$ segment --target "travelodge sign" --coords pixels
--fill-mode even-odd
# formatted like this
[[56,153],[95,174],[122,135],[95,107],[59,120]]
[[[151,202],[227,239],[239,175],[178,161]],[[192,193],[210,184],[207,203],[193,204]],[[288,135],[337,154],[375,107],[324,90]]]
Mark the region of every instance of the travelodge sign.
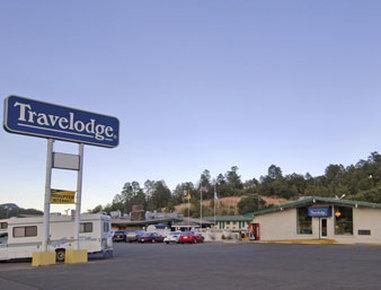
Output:
[[309,207],[308,210],[308,216],[311,217],[329,217],[332,215],[331,208],[332,207]]
[[8,132],[13,133],[62,140],[104,147],[114,147],[118,146],[119,140],[119,120],[113,117],[89,112],[56,105],[48,103],[17,96],[8,96],[4,102],[4,121],[3,126]]

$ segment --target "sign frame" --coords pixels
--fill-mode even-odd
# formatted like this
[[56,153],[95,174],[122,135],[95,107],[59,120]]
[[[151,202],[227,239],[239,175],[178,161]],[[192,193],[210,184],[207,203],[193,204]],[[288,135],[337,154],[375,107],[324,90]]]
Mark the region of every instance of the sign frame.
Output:
[[[79,144],[83,144],[101,147],[110,148],[114,148],[119,145],[120,135],[120,122],[118,118],[112,116],[74,108],[66,106],[63,106],[47,102],[24,97],[19,96],[15,95],[10,95],[4,99],[4,104],[3,127],[7,132],[17,134],[56,140],[62,141],[66,141]],[[116,134],[114,138],[116,141],[115,145],[105,143],[97,142],[93,142],[85,140],[80,140],[67,137],[59,136],[52,134],[31,132],[29,131],[23,131],[18,129],[10,128],[9,125],[9,120],[8,116],[9,114],[8,107],[10,98],[18,98],[27,101],[35,102],[40,104],[54,107],[65,110],[69,110],[91,115],[112,119],[116,122],[116,126],[115,130]],[[68,135],[71,134],[63,131],[61,133]],[[44,130],[42,126],[39,130]],[[75,136],[75,131],[70,133],[73,134],[73,132]]]

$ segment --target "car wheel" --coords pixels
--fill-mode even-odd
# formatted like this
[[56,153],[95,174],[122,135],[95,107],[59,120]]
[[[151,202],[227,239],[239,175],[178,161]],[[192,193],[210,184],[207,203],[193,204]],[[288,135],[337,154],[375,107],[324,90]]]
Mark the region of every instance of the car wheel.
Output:
[[63,249],[59,249],[61,250],[57,250],[56,253],[56,262],[61,263],[63,263],[65,260],[65,250]]

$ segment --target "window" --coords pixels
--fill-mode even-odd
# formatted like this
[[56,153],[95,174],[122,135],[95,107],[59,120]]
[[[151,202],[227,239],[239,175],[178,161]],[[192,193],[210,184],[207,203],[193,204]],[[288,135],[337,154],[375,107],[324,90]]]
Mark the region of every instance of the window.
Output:
[[236,225],[236,221],[233,221],[233,225]]
[[1,222],[0,225],[0,229],[7,229],[8,227],[8,223],[6,222]]
[[25,227],[14,227],[13,230],[13,237],[17,238],[22,237],[32,237],[37,236],[37,226],[27,226]]
[[309,234],[307,235],[312,234],[312,217],[309,217],[308,214],[308,209],[307,207],[303,207],[301,208],[297,208],[297,234],[302,234],[300,235]]
[[336,206],[334,207],[335,227],[335,235],[353,235],[353,215],[352,208],[350,207],[344,207]]
[[86,223],[81,223],[80,226],[80,233],[89,233],[93,231],[93,223],[89,222],[84,222]]

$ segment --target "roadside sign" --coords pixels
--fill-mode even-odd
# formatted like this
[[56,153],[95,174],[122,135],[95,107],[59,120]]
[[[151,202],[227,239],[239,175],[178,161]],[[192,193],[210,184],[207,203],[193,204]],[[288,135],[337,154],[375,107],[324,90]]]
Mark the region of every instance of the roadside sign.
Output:
[[89,112],[30,99],[16,96],[10,96],[5,99],[4,108],[4,121],[3,125],[6,131],[13,133],[61,140],[98,146],[112,148],[118,146],[119,142],[119,120],[113,117]]
[[51,189],[51,203],[54,204],[74,204],[75,202],[75,191],[62,190],[56,189]]

